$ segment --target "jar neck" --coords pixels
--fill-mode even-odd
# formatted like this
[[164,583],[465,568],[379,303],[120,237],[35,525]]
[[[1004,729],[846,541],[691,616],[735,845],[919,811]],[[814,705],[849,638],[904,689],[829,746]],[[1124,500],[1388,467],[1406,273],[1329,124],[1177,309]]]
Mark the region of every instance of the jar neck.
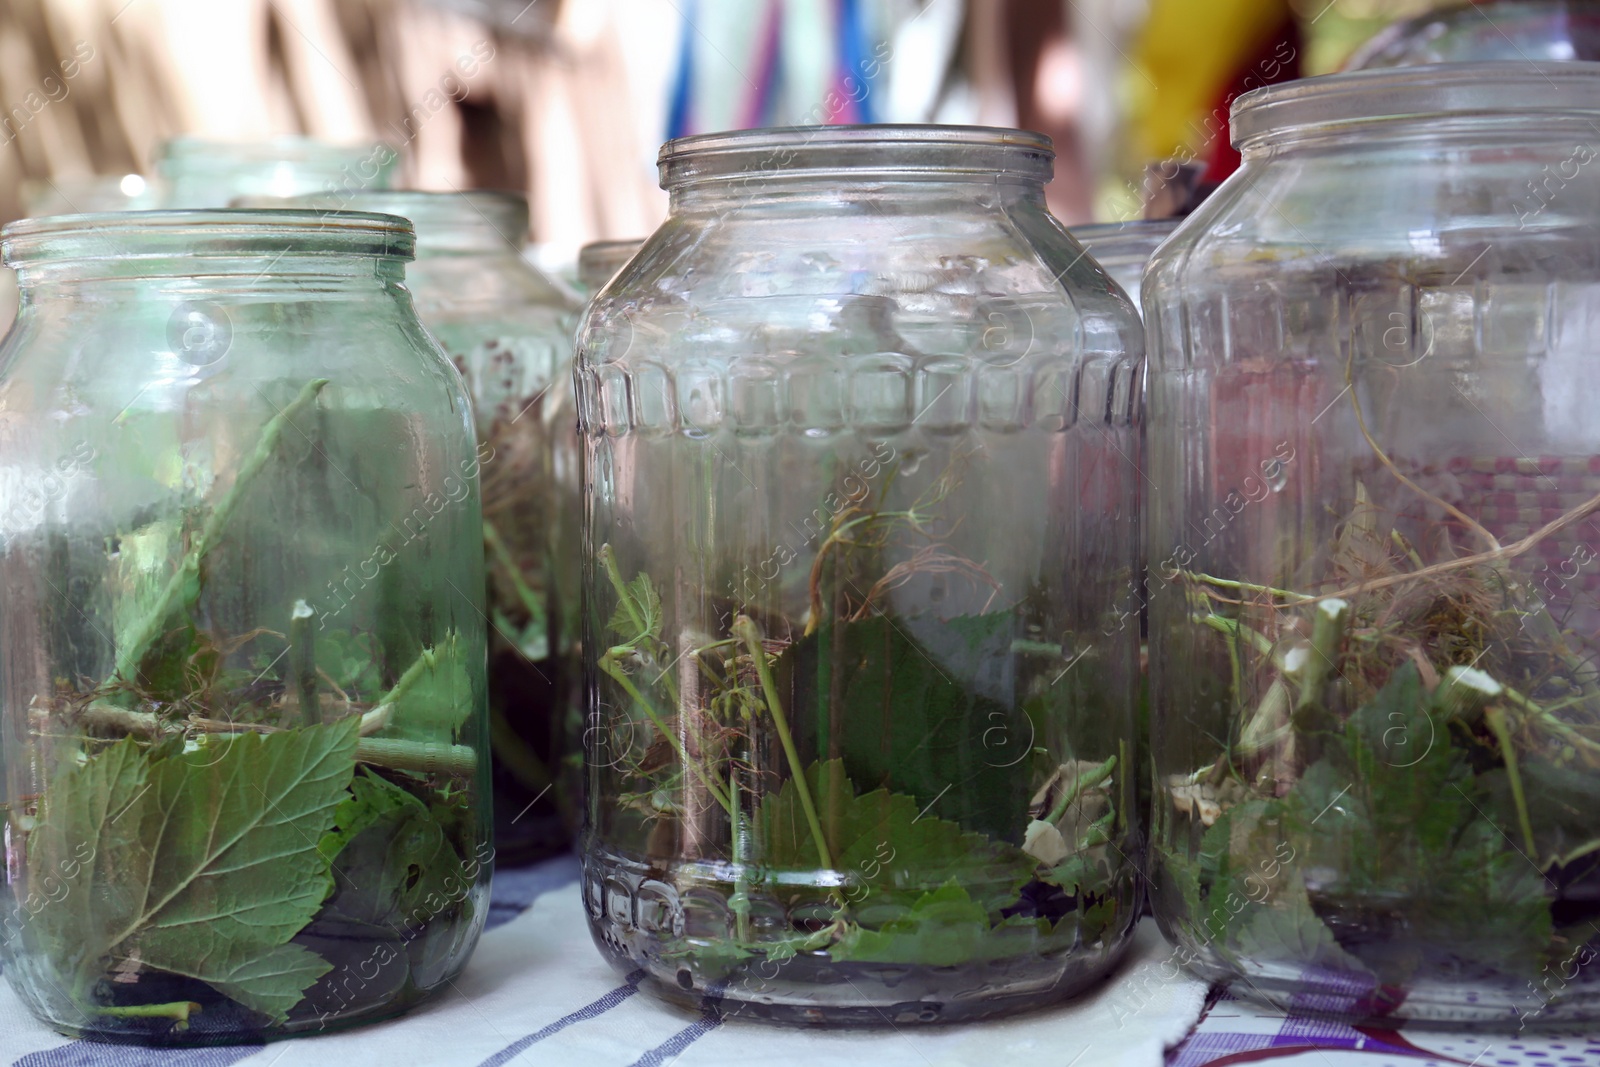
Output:
[[734,214],[742,210],[781,210],[794,206],[816,215],[855,214],[864,208],[894,215],[915,215],[946,211],[952,201],[964,202],[972,211],[999,210],[1004,206],[1031,201],[1044,205],[1044,181],[1013,175],[962,175],[938,178],[885,174],[806,175],[752,174],[701,181],[669,189],[670,211],[675,215]]
[[1573,115],[1526,117],[1519,120],[1502,115],[1466,115],[1395,117],[1348,123],[1289,128],[1262,132],[1242,141],[1238,146],[1243,161],[1260,161],[1271,157],[1336,153],[1363,154],[1468,149],[1476,150],[1527,149],[1542,145],[1563,145],[1568,149],[1593,142],[1596,119],[1578,113]]
[[246,297],[253,293],[278,294],[295,290],[311,290],[331,294],[365,295],[401,284],[405,277],[405,263],[397,258],[325,255],[283,255],[274,260],[258,256],[236,257],[168,257],[121,259],[89,259],[34,262],[17,267],[17,283],[24,296],[42,297],[91,289],[130,292],[153,288],[201,288]]

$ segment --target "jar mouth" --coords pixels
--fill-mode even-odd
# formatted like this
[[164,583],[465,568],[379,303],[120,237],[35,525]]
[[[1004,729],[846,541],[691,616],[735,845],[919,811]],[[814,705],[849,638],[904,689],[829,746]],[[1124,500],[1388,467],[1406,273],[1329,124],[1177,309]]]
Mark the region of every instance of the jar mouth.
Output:
[[1600,62],[1508,62],[1435,63],[1416,67],[1370,69],[1321,76],[1255,89],[1236,98],[1230,112],[1233,145],[1239,149],[1277,134],[1384,121],[1473,117],[1485,119],[1525,119],[1534,117],[1579,116],[1591,119],[1600,114]]
[[662,147],[658,160],[661,187],[670,190],[701,182],[739,178],[749,182],[763,175],[786,178],[846,172],[848,177],[878,177],[894,180],[946,180],[981,175],[1047,183],[1053,175],[1054,153],[1050,137],[1034,132],[1002,128],[916,124],[857,125],[787,127],[706,134],[671,140]]
[[337,192],[298,195],[284,198],[254,197],[236,199],[233,206],[244,208],[277,207],[328,212],[372,213],[408,219],[415,231],[417,254],[520,251],[528,236],[529,207],[525,197],[509,192],[476,190],[460,192],[411,191],[381,191]]
[[[0,229],[0,251],[6,265],[16,269],[72,262],[211,259],[241,262],[290,256],[359,257],[406,261],[414,257],[415,235],[407,219],[387,214],[337,211],[219,209],[115,212],[30,218],[13,222]],[[262,262],[238,268],[263,272]]]

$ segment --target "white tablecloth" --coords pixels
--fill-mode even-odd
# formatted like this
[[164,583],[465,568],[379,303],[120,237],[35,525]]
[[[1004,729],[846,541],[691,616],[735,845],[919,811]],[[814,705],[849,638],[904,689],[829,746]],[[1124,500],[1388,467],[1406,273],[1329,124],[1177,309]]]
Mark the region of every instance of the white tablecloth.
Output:
[[668,1007],[620,977],[602,959],[591,942],[577,887],[577,863],[569,856],[536,866],[497,873],[487,930],[472,961],[451,990],[403,1018],[332,1035],[296,1039],[265,1045],[179,1050],[96,1044],[64,1038],[33,1020],[8,987],[0,987],[0,1063],[24,1067],[357,1067],[530,1067],[535,1064],[562,1067],[657,1067],[815,1067],[859,1063],[888,1067],[1160,1067],[1164,1049],[1179,1042],[1200,1017],[1206,986],[1166,965],[1170,952],[1149,920],[1141,925],[1128,961],[1109,982],[1071,1003],[1004,1021],[961,1026],[873,1031],[823,1032],[762,1026]]

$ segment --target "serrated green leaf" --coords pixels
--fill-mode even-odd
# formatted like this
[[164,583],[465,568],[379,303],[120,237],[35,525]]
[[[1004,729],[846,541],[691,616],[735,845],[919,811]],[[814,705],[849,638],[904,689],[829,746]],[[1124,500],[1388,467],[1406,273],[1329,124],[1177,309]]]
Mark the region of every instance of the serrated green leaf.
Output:
[[427,812],[426,806],[410,793],[364,768],[353,780],[347,798],[340,803],[334,814],[334,826],[318,841],[318,851],[330,862],[336,859],[355,836],[389,816],[410,811]]
[[852,925],[829,950],[833,959],[876,963],[951,966],[1026,955],[1038,950],[1040,940],[1049,936],[1052,928],[1047,918],[1009,918],[991,926],[988,911],[954,881],[918,897],[904,916],[889,921],[875,930]]
[[1254,962],[1267,962],[1302,967],[1314,966],[1348,975],[1370,976],[1364,964],[1341,947],[1330,930],[1312,908],[1303,878],[1296,873],[1267,900],[1247,908],[1228,946]]
[[623,585],[625,593],[607,624],[608,629],[629,645],[644,640],[658,640],[663,622],[661,600],[648,575],[641,572],[634,580]]
[[[811,765],[806,776],[835,868],[879,900],[897,900],[909,906],[923,894],[956,879],[986,912],[993,913],[1015,901],[1023,885],[1031,878],[1037,861],[1018,847],[961,829],[956,823],[921,814],[915,799],[880,789],[858,796],[840,760]],[[819,856],[792,779],[763,799],[752,821],[764,866],[780,870],[816,870]]]
[[451,739],[472,714],[474,703],[471,678],[465,662],[466,650],[458,634],[452,633],[435,647],[424,652],[411,670],[418,671],[417,677],[393,700],[392,720],[379,736],[419,741],[445,742]]
[[872,618],[848,623],[831,622],[783,650],[773,674],[792,700],[791,718],[815,730],[800,742],[817,755],[838,752],[852,780],[908,796],[935,814],[993,838],[1020,844],[1026,821],[1017,817],[1029,804],[1026,762],[1036,735],[1025,711],[995,691],[987,691],[985,670],[1008,659],[1015,618],[1009,612],[945,620]]
[[42,909],[30,928],[45,956],[54,961],[76,997],[87,1006],[95,982],[111,968],[147,968],[194,977],[279,1022],[326,966],[286,943],[312,919],[333,886],[327,861],[316,847],[353,777],[358,720],[264,735],[247,733],[151,763],[131,739],[118,742],[82,764],[60,770],[42,801],[38,822],[27,843],[30,879],[58,877],[68,884],[60,906]]

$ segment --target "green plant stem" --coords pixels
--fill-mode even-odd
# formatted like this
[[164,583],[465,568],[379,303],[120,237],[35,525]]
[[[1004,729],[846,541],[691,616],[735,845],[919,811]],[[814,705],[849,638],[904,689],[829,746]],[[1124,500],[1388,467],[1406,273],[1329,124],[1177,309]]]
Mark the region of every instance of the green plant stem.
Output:
[[1299,683],[1300,690],[1296,704],[1297,710],[1303,710],[1320,703],[1322,689],[1339,656],[1350,612],[1349,602],[1337,599],[1320,601],[1314,610],[1312,633],[1307,656],[1300,672]]
[[1307,595],[1274,587],[1239,581],[1219,578],[1198,572],[1180,571],[1181,575],[1188,581],[1241,592],[1264,593],[1277,597],[1298,600],[1306,600],[1317,599]]
[[608,579],[612,585],[636,633],[642,634],[645,630],[644,620],[640,617],[618,569],[614,552],[608,542],[600,547],[599,557]]
[[167,1018],[175,1021],[177,1029],[187,1029],[190,1015],[204,1010],[199,1003],[187,1001],[180,1001],[156,1004],[111,1006],[86,1005],[95,1014],[124,1018]]
[[314,648],[314,633],[310,625],[315,613],[304,599],[295,601],[289,627],[289,648],[290,670],[301,712],[301,723],[306,726],[318,725],[322,721],[320,703],[317,691],[317,675]]
[[794,783],[823,867],[831,870],[834,866],[830,848],[821,826],[806,777],[806,772],[798,754],[766,657],[766,653],[754,623],[747,616],[741,615],[734,620],[732,631],[734,635],[744,641],[755,666],[769,710],[791,769]]
[[[356,760],[395,769],[423,771],[440,771],[453,774],[472,774],[477,765],[477,753],[472,747],[395,739],[362,737],[357,744]],[[125,734],[153,739],[183,731],[183,723],[167,723],[153,713],[135,711],[98,701],[85,706],[84,718],[93,725],[112,729]],[[243,732],[275,733],[280,728],[256,724],[239,724],[207,720],[188,724],[218,736],[227,736]]]
[[[657,730],[672,746],[681,764],[697,778],[731,817],[735,817],[735,810],[730,797],[706,772],[698,760],[691,758],[681,739],[668,728],[663,718],[617,663],[614,655],[619,649],[612,649],[599,659],[599,667],[622,687],[648,717]],[[626,646],[618,646],[620,650],[634,651]]]
[[1250,627],[1244,626],[1234,619],[1212,613],[1201,617],[1202,624],[1221,633],[1235,642],[1241,636],[1247,638],[1254,649],[1264,655],[1272,653],[1273,643],[1269,638]]
[[[543,613],[543,606],[539,597],[527,583],[520,568],[512,557],[494,526],[486,520],[483,524],[483,534],[485,543],[496,561],[504,568],[510,577],[514,589],[531,618],[537,618]],[[614,561],[610,567],[614,571]]]
[[478,758],[476,750],[468,746],[372,737],[359,739],[355,757],[359,761],[401,770],[458,775],[471,775],[476,771]]
[[1485,722],[1498,741],[1508,778],[1525,848],[1530,856],[1535,853],[1536,847],[1515,749],[1503,709],[1496,705],[1485,710]]
[[309,381],[290,404],[268,420],[253,451],[239,468],[233,482],[209,514],[199,534],[193,538],[176,572],[172,575],[152,609],[131,628],[129,639],[119,647],[112,676],[132,683],[140,663],[161,634],[168,617],[191,589],[197,595],[201,561],[220,539],[223,530],[250,484],[273,453],[284,426],[314,401],[329,379],[320,378]]
[[1064,793],[1044,821],[1053,824],[1057,823],[1065,814],[1069,806],[1085,791],[1097,786],[1109,778],[1118,763],[1118,756],[1114,755],[1101,764],[1087,772],[1076,775],[1072,787]]

